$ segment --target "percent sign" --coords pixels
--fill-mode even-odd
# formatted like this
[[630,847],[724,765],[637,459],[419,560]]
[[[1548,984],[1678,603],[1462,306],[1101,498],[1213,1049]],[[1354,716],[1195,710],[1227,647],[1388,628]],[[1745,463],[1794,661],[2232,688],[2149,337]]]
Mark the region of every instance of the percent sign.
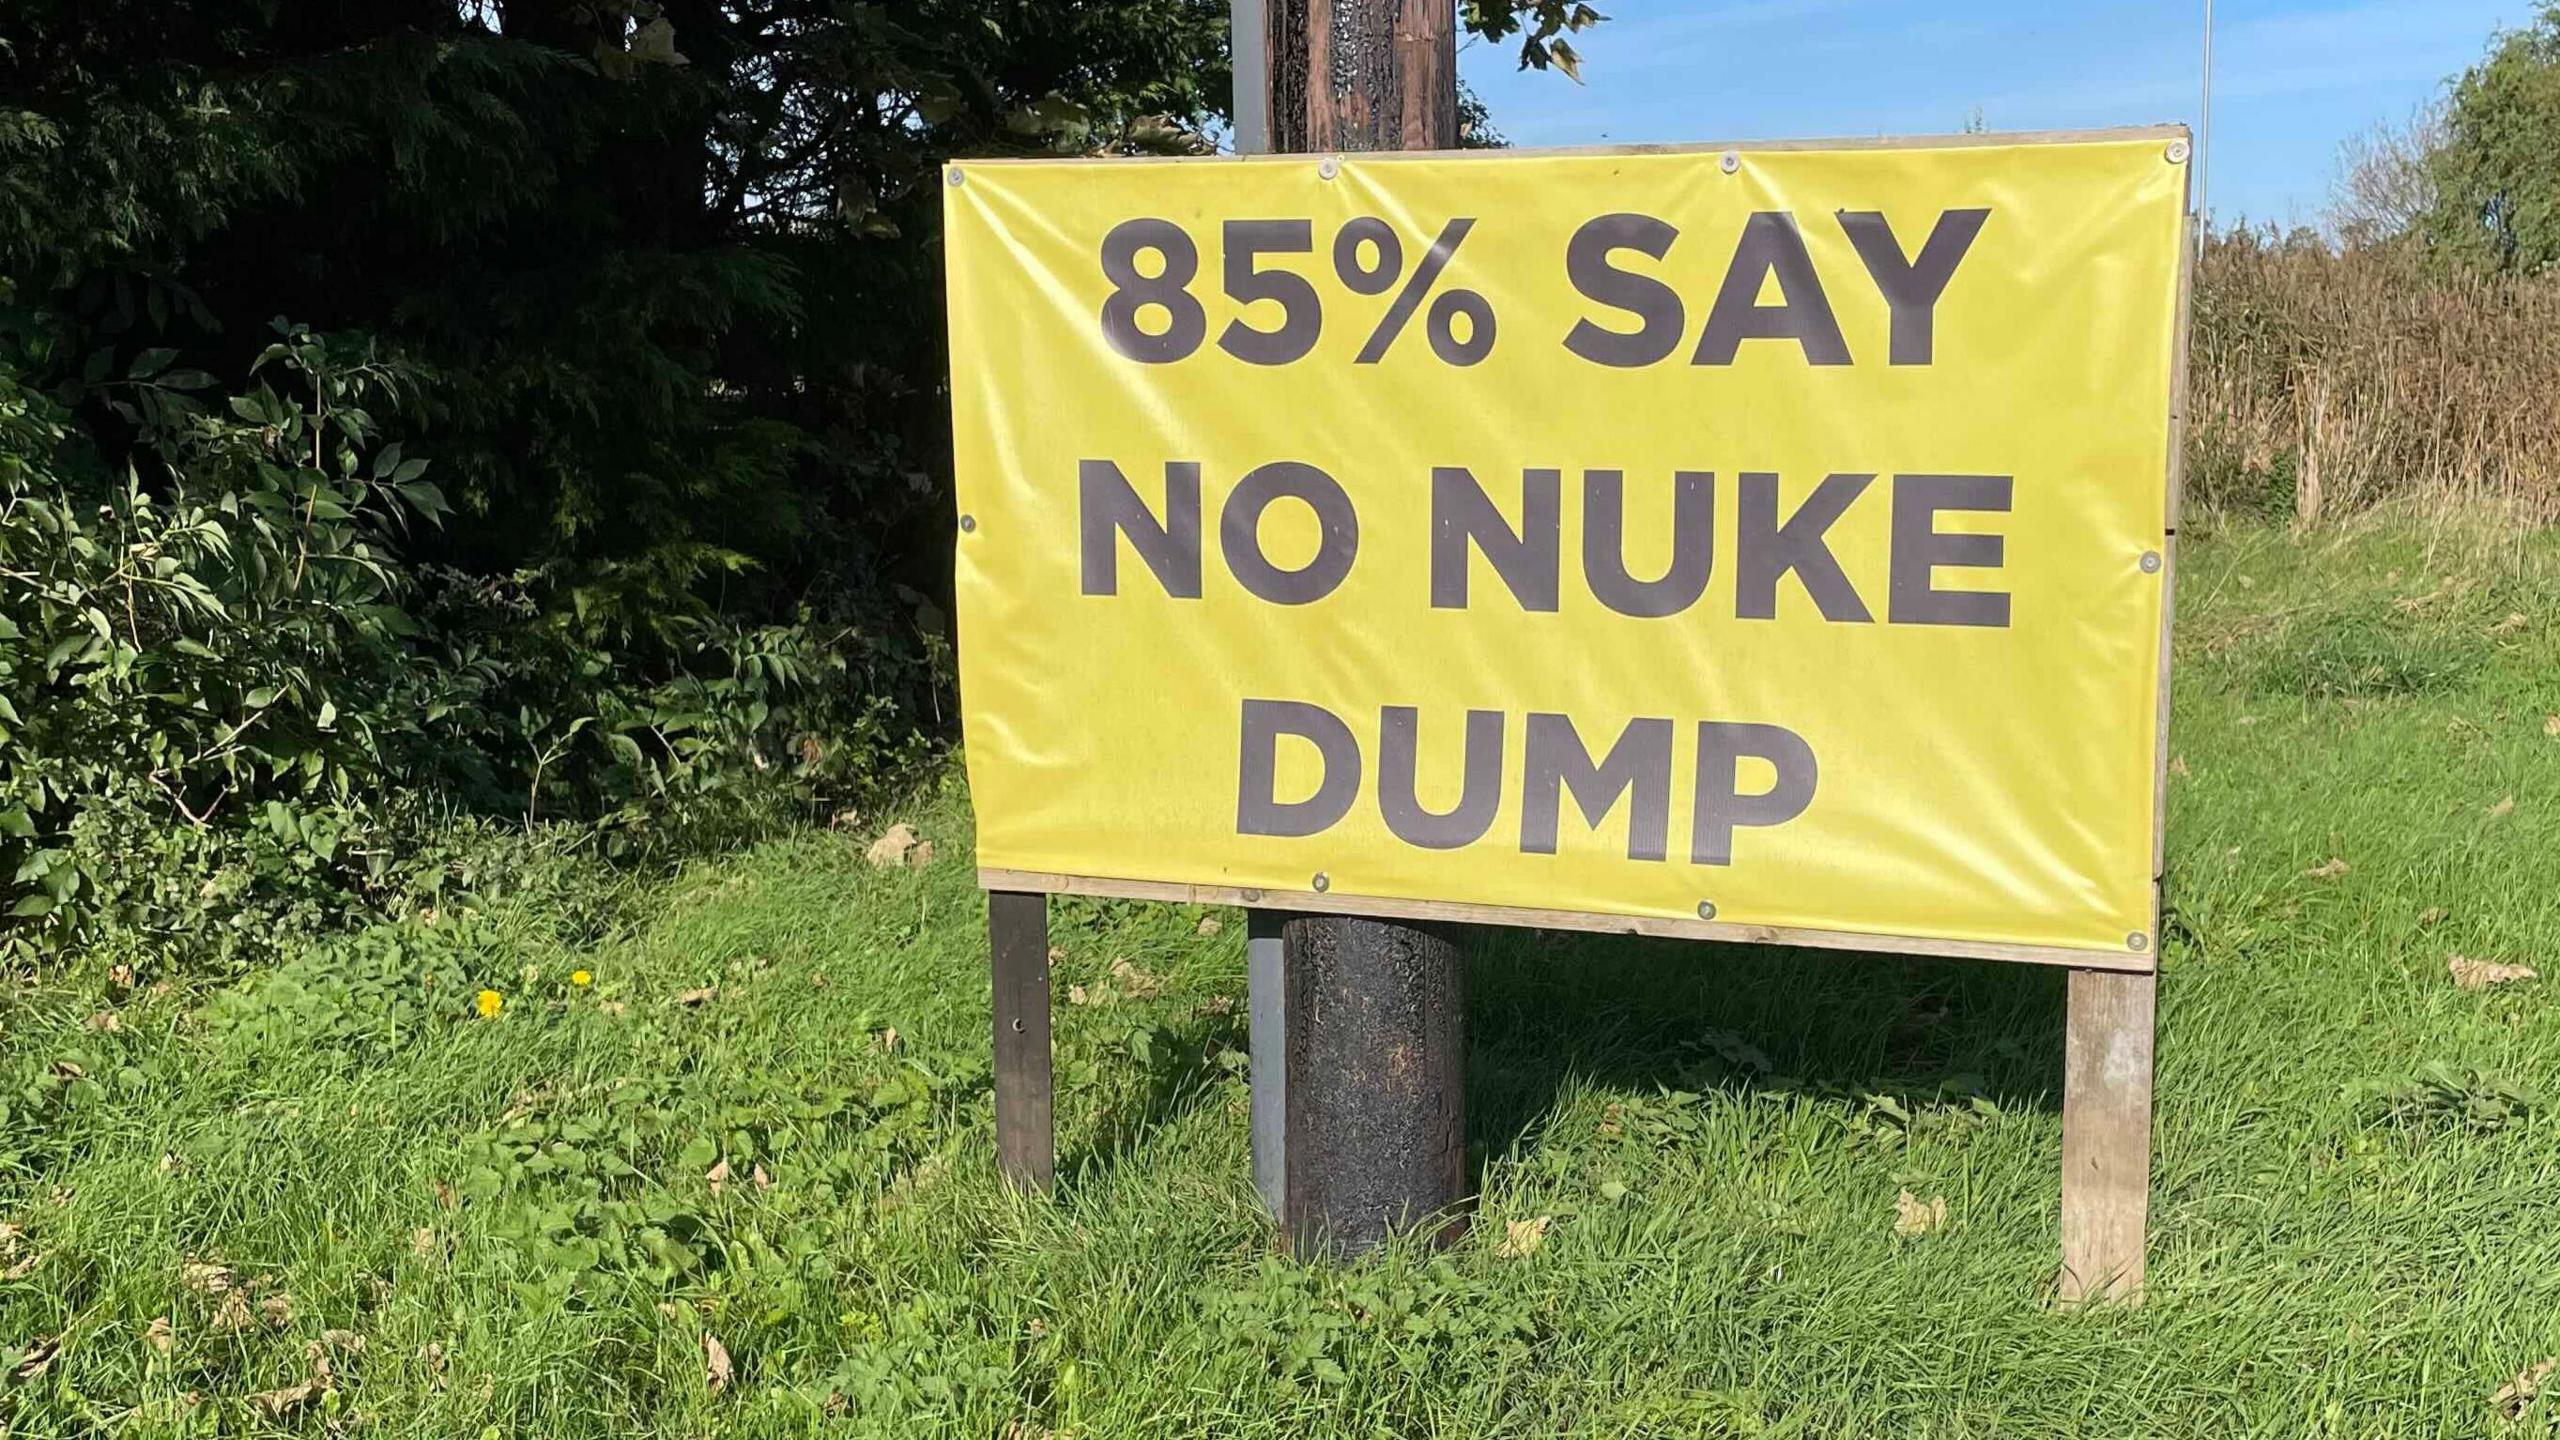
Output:
[[[1430,347],[1443,363],[1470,367],[1485,358],[1495,343],[1496,323],[1491,305],[1481,293],[1455,287],[1431,294],[1475,222],[1460,217],[1447,222],[1412,272],[1406,275],[1404,244],[1387,221],[1361,216],[1346,223],[1334,237],[1333,270],[1349,289],[1366,297],[1397,291],[1355,358],[1357,365],[1378,364],[1429,296],[1426,329]],[[1123,221],[1106,234],[1100,249],[1101,271],[1113,287],[1099,311],[1103,334],[1116,353],[1141,363],[1162,365],[1190,357],[1206,339],[1207,314],[1189,288],[1199,274],[1199,252],[1193,237],[1172,221],[1150,217]],[[1222,226],[1222,282],[1228,297],[1247,309],[1262,301],[1279,307],[1279,326],[1263,329],[1238,315],[1219,334],[1218,348],[1247,363],[1270,366],[1294,363],[1312,352],[1323,326],[1322,301],[1309,279],[1282,266],[1264,267],[1263,257],[1310,253],[1315,247],[1308,219],[1228,219]],[[1151,251],[1161,259],[1154,274],[1144,272],[1138,258]],[[1150,314],[1162,314],[1161,329],[1141,323]],[[1462,339],[1458,319],[1467,321]]]
[[[1479,292],[1452,287],[1433,298],[1425,328],[1433,352],[1446,364],[1470,367],[1485,358],[1495,342],[1496,320],[1489,302]],[[1333,249],[1334,269],[1344,284],[1358,294],[1377,296],[1393,287],[1405,261],[1401,241],[1385,220],[1363,216],[1347,222],[1337,234]],[[1449,220],[1405,282],[1355,358],[1357,364],[1376,364],[1408,323],[1473,227],[1472,217]],[[1458,338],[1455,321],[1461,314],[1469,320],[1465,339]],[[1375,251],[1375,265],[1362,265],[1364,245]]]

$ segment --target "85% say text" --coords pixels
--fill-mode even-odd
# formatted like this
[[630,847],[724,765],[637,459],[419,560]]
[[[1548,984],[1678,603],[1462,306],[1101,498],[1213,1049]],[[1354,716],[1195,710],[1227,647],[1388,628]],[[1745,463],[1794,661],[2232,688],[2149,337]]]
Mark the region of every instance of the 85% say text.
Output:
[[[1471,218],[1450,219],[1408,274],[1403,240],[1387,222],[1372,216],[1348,220],[1330,239],[1334,275],[1354,294],[1373,297],[1394,293],[1355,357],[1354,364],[1378,364],[1428,300],[1424,329],[1432,352],[1445,364],[1471,367],[1490,353],[1496,338],[1496,316],[1484,295],[1460,287],[1435,288],[1476,221]],[[1200,269],[1199,247],[1188,232],[1169,220],[1137,217],[1113,227],[1100,246],[1101,270],[1114,287],[1100,310],[1101,329],[1112,349],[1128,359],[1153,364],[1177,362],[1195,353],[1208,337],[1206,311],[1190,289]],[[1323,301],[1311,280],[1268,259],[1314,252],[1313,223],[1306,219],[1236,219],[1222,223],[1222,285],[1241,307],[1268,300],[1280,309],[1276,327],[1257,327],[1240,314],[1217,337],[1218,348],[1247,363],[1276,367],[1300,360],[1314,350],[1325,321]],[[1140,256],[1155,256],[1152,275],[1141,270]]]

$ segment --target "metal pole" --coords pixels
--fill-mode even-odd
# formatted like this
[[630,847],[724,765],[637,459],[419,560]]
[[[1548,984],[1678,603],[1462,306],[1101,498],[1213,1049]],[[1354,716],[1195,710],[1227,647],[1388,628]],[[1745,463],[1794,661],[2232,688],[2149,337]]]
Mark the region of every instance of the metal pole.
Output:
[[1266,0],[1231,0],[1231,65],[1233,150],[1240,155],[1267,153],[1271,147],[1269,14]]
[[2213,66],[2213,0],[2204,0],[2202,49],[2201,108],[2193,171],[2195,184],[2195,241],[2200,255],[2207,237],[2209,212],[2206,203],[2206,170],[2210,139]]
[[[1464,1138],[1465,960],[1450,930],[1347,917],[1290,916],[1283,927],[1280,962],[1286,1038],[1281,1212],[1294,1252],[1302,1257],[1366,1254],[1398,1231],[1425,1226],[1443,1244],[1463,1233],[1468,1179]],[[1303,63],[1302,79],[1275,73],[1268,91],[1291,100],[1285,116],[1275,98],[1270,122],[1275,148],[1332,151],[1456,148],[1455,6],[1433,0],[1272,0],[1282,21],[1269,33],[1281,64]]]

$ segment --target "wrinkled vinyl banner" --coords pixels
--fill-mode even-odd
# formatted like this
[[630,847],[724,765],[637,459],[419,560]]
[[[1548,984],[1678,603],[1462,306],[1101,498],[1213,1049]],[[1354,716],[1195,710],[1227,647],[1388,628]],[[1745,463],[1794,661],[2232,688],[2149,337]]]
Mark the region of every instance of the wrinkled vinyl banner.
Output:
[[980,862],[998,887],[1168,892],[1375,912],[1425,900],[1629,919],[1625,927],[1840,943],[1895,937],[2149,963],[2173,372],[2179,329],[2187,147],[2181,130],[2064,138],[1640,153],[956,163],[944,176],[958,499],[959,660]]

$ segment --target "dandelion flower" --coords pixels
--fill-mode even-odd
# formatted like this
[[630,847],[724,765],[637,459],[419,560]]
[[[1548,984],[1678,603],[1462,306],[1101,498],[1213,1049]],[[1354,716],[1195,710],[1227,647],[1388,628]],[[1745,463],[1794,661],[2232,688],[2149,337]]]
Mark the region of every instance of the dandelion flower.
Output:
[[475,998],[475,1007],[479,1015],[484,1019],[495,1018],[500,1012],[503,1006],[503,998],[498,991],[490,989],[482,989]]
[[573,972],[570,978],[570,982],[573,987],[583,988],[591,985],[593,981],[592,972],[582,969]]

